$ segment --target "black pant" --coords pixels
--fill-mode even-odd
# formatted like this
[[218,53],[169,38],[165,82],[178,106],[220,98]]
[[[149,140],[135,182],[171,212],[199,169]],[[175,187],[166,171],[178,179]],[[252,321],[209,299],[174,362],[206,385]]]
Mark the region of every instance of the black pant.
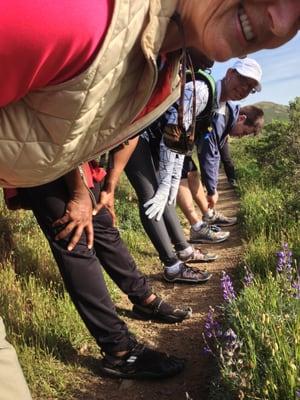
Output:
[[222,148],[220,148],[220,153],[222,164],[223,162],[224,170],[225,172],[228,180],[235,179],[235,169],[230,153],[229,145],[228,140],[226,140]]
[[178,259],[174,249],[177,251],[183,250],[190,246],[187,242],[178,218],[174,205],[166,205],[164,212],[159,222],[154,219],[149,219],[145,214],[144,203],[153,197],[158,187],[158,180],[156,168],[158,162],[151,152],[151,148],[149,142],[142,137],[139,137],[138,144],[130,159],[125,169],[126,174],[138,197],[140,216],[142,224],[149,238],[159,254],[160,260],[167,266],[175,263]]
[[[84,233],[73,251],[68,251],[67,247],[70,237],[57,241],[53,239],[57,233],[57,228],[52,227],[53,222],[64,215],[69,196],[63,177],[51,183],[34,188],[20,189],[20,194],[26,205],[30,206],[49,243],[68,292],[75,306],[87,327],[101,348],[108,353],[126,350],[131,339],[126,325],[118,316],[106,287],[102,272],[102,265],[112,279],[133,303],[140,304],[150,295],[151,291],[144,276],[139,273],[135,263],[121,239],[118,230],[112,226],[112,219],[108,211],[104,208],[93,218],[94,234],[94,249],[88,250],[86,243],[86,237]],[[100,191],[98,183],[93,193],[98,199]]]

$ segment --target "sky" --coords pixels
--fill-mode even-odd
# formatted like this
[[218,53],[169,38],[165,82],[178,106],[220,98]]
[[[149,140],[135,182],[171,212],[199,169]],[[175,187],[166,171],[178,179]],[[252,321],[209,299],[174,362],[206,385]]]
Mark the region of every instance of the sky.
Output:
[[[263,73],[262,80],[262,92],[248,95],[248,98],[240,102],[245,105],[263,101],[271,101],[280,104],[288,105],[296,96],[300,97],[300,32],[290,41],[277,49],[268,50],[264,50],[248,55],[257,61],[261,65]],[[216,80],[220,79],[224,76],[227,69],[233,64],[236,58],[224,63],[215,63],[212,70],[212,74]]]

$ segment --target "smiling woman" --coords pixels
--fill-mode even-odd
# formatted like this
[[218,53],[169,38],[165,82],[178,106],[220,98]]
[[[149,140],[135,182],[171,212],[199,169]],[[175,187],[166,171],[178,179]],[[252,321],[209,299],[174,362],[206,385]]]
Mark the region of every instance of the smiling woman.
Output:
[[[235,56],[241,56],[263,48],[277,47],[292,38],[299,28],[300,6],[299,0],[130,0],[126,2],[119,0],[76,1],[76,7],[69,8],[69,0],[37,2],[30,0],[25,3],[20,0],[2,0],[0,8],[0,139],[1,143],[0,162],[0,185],[7,187],[33,186],[52,181],[77,167],[81,162],[92,159],[129,139],[146,127],[178,99],[180,91],[178,75],[181,49],[184,43],[210,60],[225,60]],[[178,29],[178,20],[181,20],[182,30]],[[179,16],[176,23],[173,16]],[[29,62],[18,62],[25,59]]]
[[219,61],[224,61],[230,58],[240,56],[254,52],[263,48],[273,48],[281,45],[292,38],[298,32],[300,25],[300,2],[295,0],[204,0],[200,2],[196,0],[187,1],[179,0],[178,5],[178,11],[182,17],[187,34],[187,42],[196,47],[203,52],[210,58]]

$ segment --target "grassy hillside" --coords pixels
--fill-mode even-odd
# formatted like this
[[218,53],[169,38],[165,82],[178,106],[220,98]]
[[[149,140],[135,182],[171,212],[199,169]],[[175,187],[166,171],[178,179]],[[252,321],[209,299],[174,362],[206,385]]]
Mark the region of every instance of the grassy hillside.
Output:
[[288,120],[288,111],[289,107],[287,106],[271,102],[265,102],[267,101],[263,102],[259,102],[254,104],[254,105],[263,109],[265,114],[265,122],[268,123],[272,122],[273,119],[280,120]]

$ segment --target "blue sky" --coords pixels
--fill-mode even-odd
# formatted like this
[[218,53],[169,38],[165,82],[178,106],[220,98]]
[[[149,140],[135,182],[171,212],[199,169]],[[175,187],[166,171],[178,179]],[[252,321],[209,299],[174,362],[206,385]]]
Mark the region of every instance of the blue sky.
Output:
[[[261,66],[263,71],[262,82],[262,92],[251,95],[245,100],[240,103],[251,104],[261,101],[270,101],[281,104],[287,104],[297,96],[300,96],[300,31],[292,40],[279,48],[271,50],[264,50],[248,55],[257,60]],[[235,59],[233,59],[228,62],[215,64],[211,72],[215,79],[219,79],[223,77],[228,67],[229,67],[234,63]]]

